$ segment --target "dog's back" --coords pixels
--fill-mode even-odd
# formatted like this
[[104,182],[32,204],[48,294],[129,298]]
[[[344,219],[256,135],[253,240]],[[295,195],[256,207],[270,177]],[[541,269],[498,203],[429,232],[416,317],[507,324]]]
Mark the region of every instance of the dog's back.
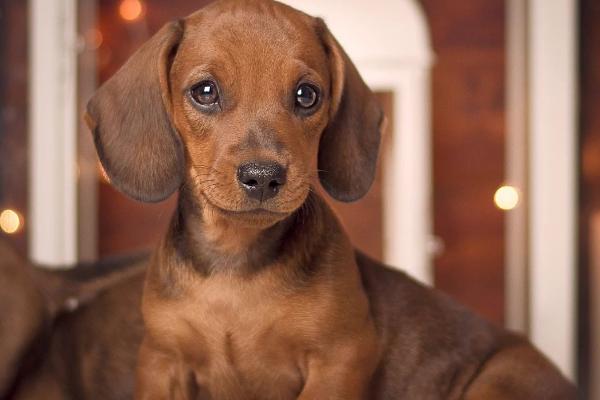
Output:
[[551,400],[549,399],[574,399],[576,395],[575,388],[562,377],[558,370],[523,338],[509,333],[487,322],[435,289],[427,288],[401,272],[387,267],[357,252],[357,261],[370,302],[377,327],[387,350],[373,381],[373,398],[382,399],[402,398],[413,399],[489,399],[502,398]]

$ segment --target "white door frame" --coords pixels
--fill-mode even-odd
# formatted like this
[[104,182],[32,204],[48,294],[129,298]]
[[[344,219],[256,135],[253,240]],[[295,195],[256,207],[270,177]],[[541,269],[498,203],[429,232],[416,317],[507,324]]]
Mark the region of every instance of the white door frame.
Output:
[[526,201],[525,208],[507,218],[507,266],[506,270],[507,326],[528,333],[532,341],[571,379],[575,379],[577,277],[576,273],[577,115],[577,2],[573,0],[510,0],[507,20],[508,42],[508,121],[507,176],[520,186]]
[[571,378],[575,378],[576,320],[576,257],[577,129],[577,51],[576,11],[578,3],[574,0],[531,0],[529,11],[529,39],[530,63],[529,67],[530,111],[530,226],[530,317],[531,339]]
[[30,150],[29,165],[29,256],[35,262],[50,266],[76,262],[77,258],[77,168],[76,160],[77,148],[77,116],[76,91],[77,69],[76,0],[29,0],[29,100],[29,146]]
[[30,148],[29,167],[29,256],[34,262],[49,267],[71,265],[80,259],[91,260],[96,257],[96,241],[97,188],[98,176],[97,159],[91,135],[84,125],[81,113],[89,96],[95,89],[95,46],[97,38],[93,29],[95,19],[95,0],[29,0],[29,46],[30,50],[29,95],[30,102],[29,119],[29,144]]

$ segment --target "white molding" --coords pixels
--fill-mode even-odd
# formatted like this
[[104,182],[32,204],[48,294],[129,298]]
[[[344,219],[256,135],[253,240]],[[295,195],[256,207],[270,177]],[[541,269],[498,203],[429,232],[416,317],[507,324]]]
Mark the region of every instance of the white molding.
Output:
[[355,64],[366,82],[376,91],[392,92],[393,98],[393,119],[391,147],[387,165],[384,169],[383,216],[384,262],[403,270],[424,283],[433,284],[433,276],[431,268],[431,154],[430,131],[430,71],[432,55],[426,21],[423,13],[417,2],[412,0],[374,0],[367,2],[360,0],[285,0],[284,2],[309,14],[322,17]]
[[530,116],[529,124],[530,136],[530,186],[531,192],[530,215],[530,324],[532,341],[559,366],[564,373],[571,378],[575,377],[576,309],[576,164],[576,108],[577,100],[576,77],[576,12],[577,2],[573,0],[530,0],[529,15],[529,34],[530,64],[529,68]]
[[77,61],[75,44],[76,40],[76,0],[29,0],[29,34],[30,60],[29,91],[30,106],[29,117],[30,174],[29,179],[29,212],[31,216],[29,243],[29,255],[35,262],[50,265],[56,265],[74,262],[77,258],[76,154],[77,145],[76,134],[77,129],[76,82]]
[[391,145],[384,170],[383,195],[384,200],[383,209],[383,246],[385,262],[406,272],[422,282],[433,285],[430,248],[431,232],[431,168],[429,68],[397,68],[392,73],[386,68],[372,68],[357,64],[365,80],[374,90],[391,92],[393,100],[394,125],[392,129]]

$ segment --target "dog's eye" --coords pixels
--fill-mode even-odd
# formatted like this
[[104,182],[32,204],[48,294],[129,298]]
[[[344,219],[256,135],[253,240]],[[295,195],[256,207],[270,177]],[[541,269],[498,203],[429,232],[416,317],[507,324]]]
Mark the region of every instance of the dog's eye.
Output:
[[200,105],[205,106],[209,106],[213,105],[217,103],[219,99],[218,91],[215,83],[207,80],[208,81],[203,81],[195,85],[190,89],[190,93],[193,100]]
[[300,107],[307,109],[311,108],[317,104],[318,100],[318,90],[314,86],[307,84],[302,84],[297,87],[296,93],[296,104]]

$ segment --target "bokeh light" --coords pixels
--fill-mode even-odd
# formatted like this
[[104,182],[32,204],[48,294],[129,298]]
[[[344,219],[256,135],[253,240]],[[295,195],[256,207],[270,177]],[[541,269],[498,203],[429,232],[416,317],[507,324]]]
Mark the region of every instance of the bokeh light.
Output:
[[122,0],[119,6],[119,14],[124,21],[133,22],[137,20],[143,15],[144,7],[140,0]]
[[104,39],[102,32],[97,29],[94,28],[90,29],[86,32],[85,37],[86,43],[89,49],[93,50],[97,50],[102,44]]
[[102,164],[98,163],[98,168],[100,176],[103,181],[107,183],[110,183],[110,179],[103,167]]
[[22,221],[20,216],[16,211],[9,209],[4,209],[0,214],[0,229],[8,234],[13,234],[19,231],[22,225]]
[[504,185],[497,189],[494,195],[494,202],[497,207],[502,210],[508,211],[514,209],[518,205],[519,201],[519,193],[518,189],[512,186],[508,185]]

